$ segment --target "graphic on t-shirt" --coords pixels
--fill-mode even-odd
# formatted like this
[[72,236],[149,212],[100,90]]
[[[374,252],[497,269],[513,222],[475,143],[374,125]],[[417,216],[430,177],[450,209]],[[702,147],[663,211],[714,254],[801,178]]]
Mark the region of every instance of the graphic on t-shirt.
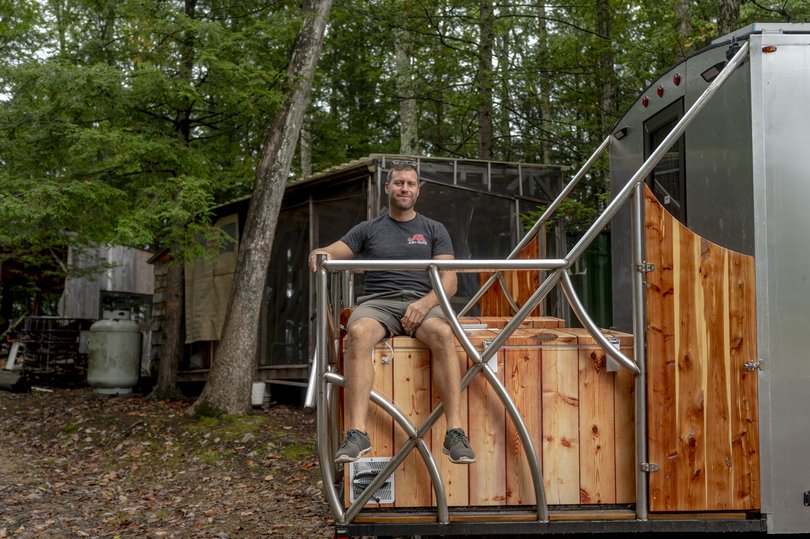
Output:
[[428,244],[423,234],[419,233],[417,233],[408,238],[407,243],[408,244],[415,244],[426,245]]

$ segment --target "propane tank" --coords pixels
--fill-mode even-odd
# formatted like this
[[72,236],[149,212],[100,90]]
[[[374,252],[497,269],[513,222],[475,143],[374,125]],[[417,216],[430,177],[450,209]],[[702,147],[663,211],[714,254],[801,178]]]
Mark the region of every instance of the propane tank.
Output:
[[104,319],[96,322],[91,326],[88,347],[89,356],[87,376],[88,385],[95,388],[95,392],[101,394],[129,394],[137,383],[139,379],[140,368],[141,336],[137,322],[128,320],[114,319],[110,320]]

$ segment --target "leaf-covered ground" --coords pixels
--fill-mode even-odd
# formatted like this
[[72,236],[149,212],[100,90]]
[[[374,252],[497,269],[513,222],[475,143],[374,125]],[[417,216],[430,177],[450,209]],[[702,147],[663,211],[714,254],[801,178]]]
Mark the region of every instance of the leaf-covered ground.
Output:
[[183,413],[189,402],[151,400],[140,397],[100,397],[88,389],[56,389],[51,392],[12,393],[0,390],[0,538],[88,537],[93,538],[192,538],[331,537],[335,529],[319,486],[320,476],[315,455],[315,419],[296,406],[278,405],[242,417],[190,418]]

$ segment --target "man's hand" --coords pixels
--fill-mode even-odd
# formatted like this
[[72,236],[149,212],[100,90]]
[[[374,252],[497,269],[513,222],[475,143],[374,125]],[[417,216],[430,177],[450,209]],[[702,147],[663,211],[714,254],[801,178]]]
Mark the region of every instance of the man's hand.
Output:
[[317,272],[318,268],[317,263],[317,255],[322,254],[326,255],[326,260],[329,260],[331,258],[328,252],[322,249],[315,249],[309,254],[308,263],[310,268],[313,273]]
[[309,255],[308,260],[308,265],[313,273],[319,269],[317,265],[317,255],[322,254],[326,255],[326,260],[343,260],[352,259],[355,255],[343,241],[339,240],[325,247],[314,248]]
[[426,298],[422,298],[410,304],[401,320],[401,323],[404,329],[409,332],[415,330],[423,321],[425,317],[433,305],[430,305]]

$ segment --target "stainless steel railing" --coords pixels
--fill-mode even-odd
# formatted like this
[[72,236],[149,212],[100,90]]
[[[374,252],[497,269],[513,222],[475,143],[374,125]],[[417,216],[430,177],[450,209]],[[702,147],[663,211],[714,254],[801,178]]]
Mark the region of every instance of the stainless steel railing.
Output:
[[[556,285],[560,284],[567,300],[578,319],[611,358],[636,376],[636,514],[638,519],[647,520],[647,487],[642,465],[646,462],[645,351],[645,303],[643,273],[634,270],[632,287],[634,354],[636,361],[630,359],[599,330],[578,298],[567,272],[626,202],[632,199],[631,218],[632,265],[640,269],[644,263],[643,182],[709,100],[749,54],[746,41],[721,72],[690,108],[663,141],[613,199],[569,253],[563,259],[515,259],[516,255],[529,243],[602,153],[609,148],[612,138],[607,137],[505,260],[327,261],[319,254],[316,278],[317,317],[316,322],[316,352],[305,407],[317,410],[318,456],[323,478],[324,493],[337,523],[350,523],[376,491],[414,448],[418,449],[433,482],[439,524],[449,522],[447,501],[435,461],[423,438],[444,410],[441,402],[421,425],[415,426],[391,403],[374,391],[370,400],[387,411],[408,436],[408,440],[346,511],[336,489],[333,461],[336,414],[329,415],[334,401],[334,387],[343,385],[345,379],[330,368],[327,333],[328,277],[329,273],[342,272],[343,282],[351,282],[346,277],[354,272],[384,269],[428,272],[444,313],[462,347],[474,363],[461,380],[462,389],[466,388],[475,376],[482,374],[503,403],[519,435],[533,480],[537,503],[537,520],[548,521],[548,511],[539,462],[524,422],[514,403],[487,363],[525,319]],[[503,283],[501,272],[510,270],[539,271],[547,273],[539,287],[520,308],[512,297],[508,298],[516,313],[487,348],[479,353],[465,333],[459,320],[498,278]],[[443,270],[462,272],[495,272],[461,311],[456,315],[441,285],[439,274]],[[501,288],[508,294],[507,286]]]

